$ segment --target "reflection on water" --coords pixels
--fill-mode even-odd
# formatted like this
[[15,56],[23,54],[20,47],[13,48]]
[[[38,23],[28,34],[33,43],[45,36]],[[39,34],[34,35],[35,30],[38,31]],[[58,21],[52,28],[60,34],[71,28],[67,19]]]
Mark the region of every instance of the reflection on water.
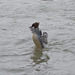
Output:
[[37,48],[35,48],[33,54],[33,56],[31,56],[31,59],[34,61],[32,62],[36,64],[34,65],[46,62],[47,63],[50,58],[47,54],[43,54],[43,50],[37,50]]
[[[0,0],[0,75],[75,75],[75,0]],[[34,44],[31,38],[32,36],[31,31],[30,33],[29,26],[36,21],[37,21],[41,23],[40,25],[40,29],[44,32],[45,30],[48,34],[48,48],[42,50],[38,50],[36,47],[34,50],[33,46]]]

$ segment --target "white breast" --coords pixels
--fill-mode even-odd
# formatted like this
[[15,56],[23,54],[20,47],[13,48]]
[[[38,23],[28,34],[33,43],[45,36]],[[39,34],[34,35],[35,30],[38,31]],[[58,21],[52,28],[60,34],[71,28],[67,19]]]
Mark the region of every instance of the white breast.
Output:
[[38,38],[37,34],[33,33],[32,40],[33,38],[34,44],[35,44],[37,48],[42,48],[41,44]]

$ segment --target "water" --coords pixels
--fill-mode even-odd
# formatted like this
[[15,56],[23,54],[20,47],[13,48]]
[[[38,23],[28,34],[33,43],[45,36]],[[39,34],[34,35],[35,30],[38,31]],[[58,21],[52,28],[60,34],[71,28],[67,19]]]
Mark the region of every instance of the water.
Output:
[[[0,75],[75,75],[75,0],[0,0]],[[40,29],[44,32],[45,30],[48,34],[48,44],[46,48],[41,51],[37,50],[32,40],[32,34],[29,28],[33,22],[37,22],[35,21],[40,22]]]

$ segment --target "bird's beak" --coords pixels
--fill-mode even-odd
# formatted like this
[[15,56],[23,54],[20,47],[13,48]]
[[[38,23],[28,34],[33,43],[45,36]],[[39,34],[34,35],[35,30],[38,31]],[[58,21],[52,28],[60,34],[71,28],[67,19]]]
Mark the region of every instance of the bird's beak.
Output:
[[32,26],[28,27],[31,28],[32,28]]

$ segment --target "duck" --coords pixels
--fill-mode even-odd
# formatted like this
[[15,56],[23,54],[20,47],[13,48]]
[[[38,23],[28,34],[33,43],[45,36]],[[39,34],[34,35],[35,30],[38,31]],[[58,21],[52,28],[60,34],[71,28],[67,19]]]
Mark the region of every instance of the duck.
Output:
[[34,43],[37,48],[42,48],[40,49],[44,48],[44,44],[47,44],[49,42],[47,40],[48,36],[47,32],[43,32],[43,35],[42,32],[39,28],[39,22],[36,22],[34,23],[29,27],[33,34],[32,33],[32,38]]

